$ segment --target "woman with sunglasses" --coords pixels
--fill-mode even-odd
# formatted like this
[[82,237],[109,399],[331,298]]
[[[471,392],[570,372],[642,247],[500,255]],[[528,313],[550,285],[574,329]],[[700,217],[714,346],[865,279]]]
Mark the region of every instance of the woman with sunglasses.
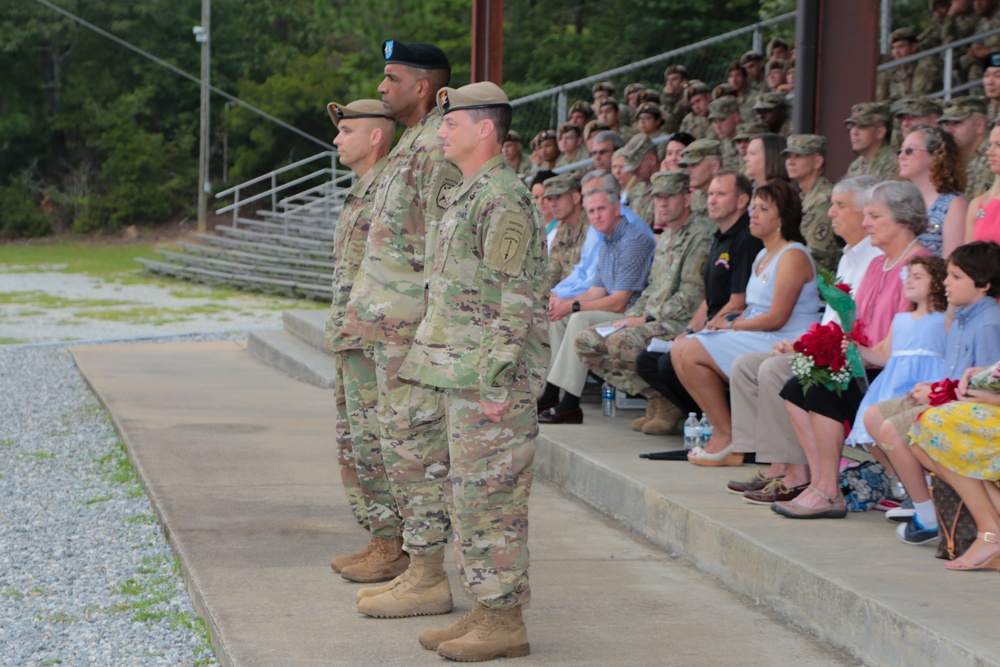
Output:
[[927,208],[928,229],[918,237],[920,244],[939,257],[946,257],[965,240],[965,222],[968,202],[961,193],[965,188],[966,170],[953,137],[939,128],[928,125],[917,125],[904,139],[898,154],[898,168],[900,178],[915,184],[922,194]]

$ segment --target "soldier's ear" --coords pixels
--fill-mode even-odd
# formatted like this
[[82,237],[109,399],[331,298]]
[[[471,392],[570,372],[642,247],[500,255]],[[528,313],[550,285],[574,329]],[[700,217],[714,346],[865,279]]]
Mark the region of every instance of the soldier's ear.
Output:
[[818,153],[817,156],[817,169],[822,170],[825,168],[825,156]]

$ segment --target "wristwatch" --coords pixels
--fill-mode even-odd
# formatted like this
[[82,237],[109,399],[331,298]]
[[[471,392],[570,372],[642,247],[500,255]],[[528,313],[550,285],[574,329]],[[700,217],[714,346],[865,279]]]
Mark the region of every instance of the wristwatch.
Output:
[[580,312],[581,306],[580,301],[573,301],[572,306],[572,311],[573,313]]

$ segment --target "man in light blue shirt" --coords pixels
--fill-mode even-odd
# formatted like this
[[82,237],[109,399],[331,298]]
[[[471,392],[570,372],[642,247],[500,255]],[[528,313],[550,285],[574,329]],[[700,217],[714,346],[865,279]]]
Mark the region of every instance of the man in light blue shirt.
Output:
[[[570,299],[584,293],[592,286],[596,273],[600,244],[605,241],[605,236],[592,227],[587,231],[581,251],[580,261],[574,267],[573,271],[551,291],[554,296],[564,299]],[[584,197],[591,190],[600,187],[620,192],[620,186],[609,170],[596,170],[584,175],[581,186]],[[625,205],[621,205],[620,210],[627,223],[637,227],[650,238],[654,238],[650,226]]]

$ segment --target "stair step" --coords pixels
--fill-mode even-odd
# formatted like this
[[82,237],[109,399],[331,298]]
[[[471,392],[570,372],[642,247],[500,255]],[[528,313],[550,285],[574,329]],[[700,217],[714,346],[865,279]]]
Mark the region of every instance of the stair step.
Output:
[[263,362],[280,370],[295,378],[313,385],[325,388],[333,388],[336,383],[335,357],[312,346],[285,330],[258,330],[250,333],[248,339],[248,351]]

